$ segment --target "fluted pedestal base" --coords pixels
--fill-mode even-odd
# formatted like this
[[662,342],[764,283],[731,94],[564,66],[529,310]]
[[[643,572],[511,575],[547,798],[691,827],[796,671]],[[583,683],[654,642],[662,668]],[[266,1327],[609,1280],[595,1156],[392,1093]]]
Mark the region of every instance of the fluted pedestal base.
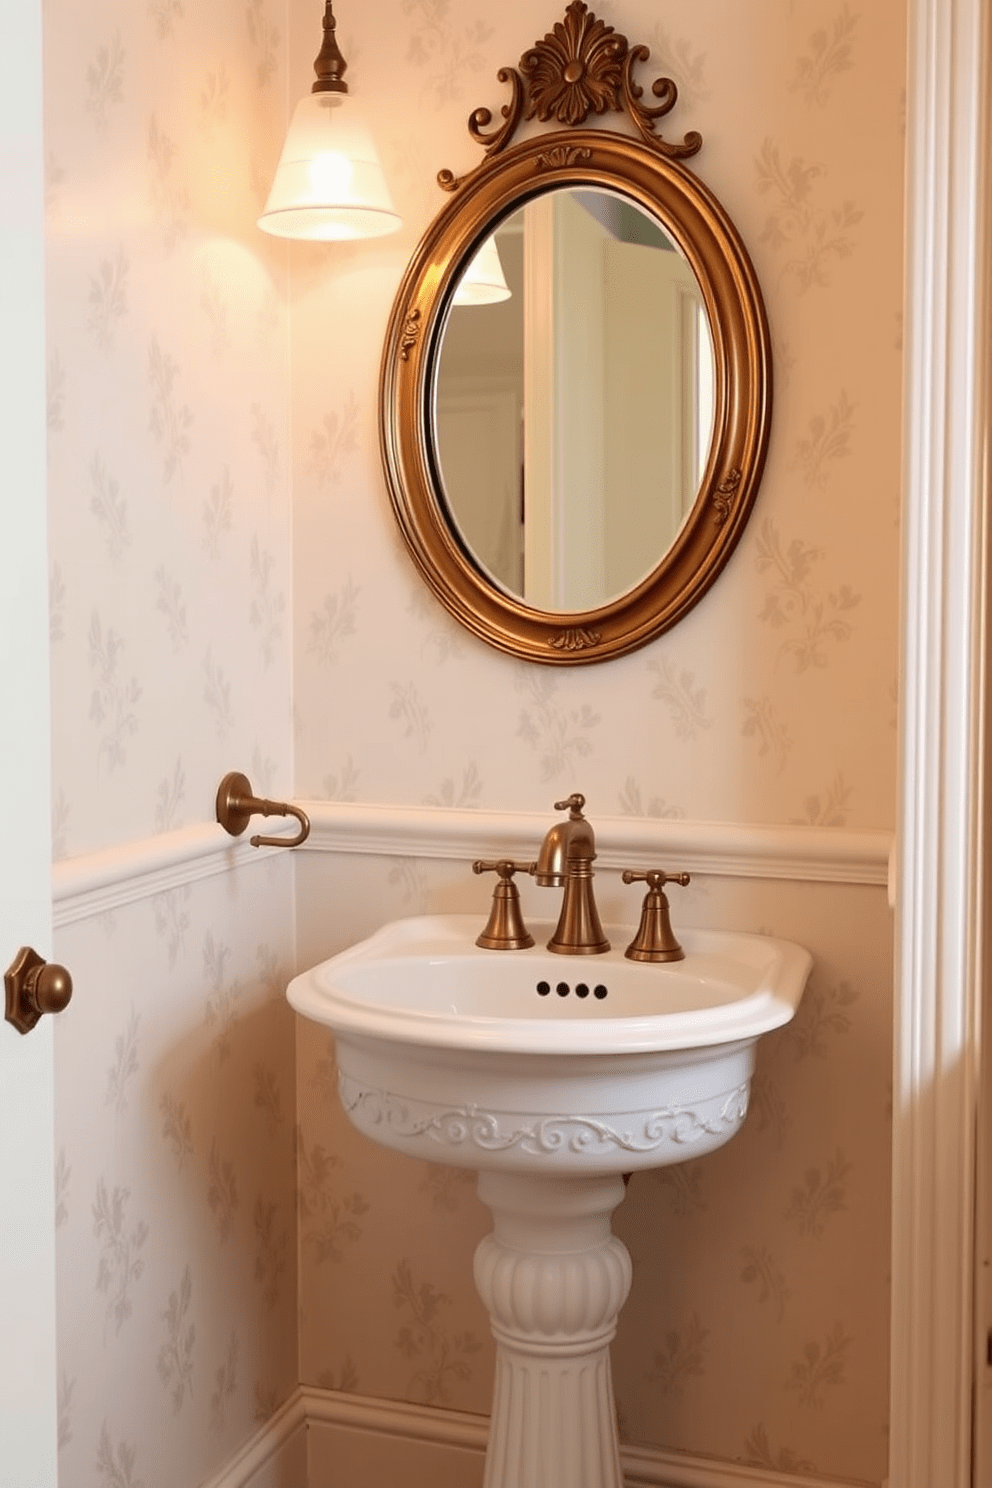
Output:
[[609,1348],[631,1282],[631,1263],[624,1245],[611,1234],[610,1216],[625,1194],[621,1176],[554,1178],[488,1171],[479,1176],[479,1195],[494,1215],[494,1231],[481,1242],[475,1254],[475,1282],[490,1314],[497,1350],[495,1388],[483,1488],[622,1488]]

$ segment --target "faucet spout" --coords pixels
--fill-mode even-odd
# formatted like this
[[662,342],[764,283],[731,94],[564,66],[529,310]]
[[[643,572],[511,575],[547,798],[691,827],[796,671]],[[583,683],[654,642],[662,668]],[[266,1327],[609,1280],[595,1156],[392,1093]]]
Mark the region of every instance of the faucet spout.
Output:
[[586,799],[579,793],[575,793],[563,801],[555,803],[555,810],[569,810],[568,818],[553,825],[546,834],[537,858],[531,869],[537,883],[543,886],[565,888],[557,927],[547,947],[550,951],[562,954],[598,954],[609,950],[610,944],[602,929],[593,892],[593,871],[591,865],[596,856],[595,835],[591,825],[582,812]]

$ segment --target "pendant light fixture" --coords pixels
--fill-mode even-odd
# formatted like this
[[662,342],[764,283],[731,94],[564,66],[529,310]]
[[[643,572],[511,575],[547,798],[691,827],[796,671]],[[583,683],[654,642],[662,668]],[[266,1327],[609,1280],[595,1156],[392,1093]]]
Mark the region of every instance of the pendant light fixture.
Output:
[[343,76],[347,65],[337,45],[331,0],[326,0],[323,22],[323,44],[314,64],[316,78],[311,92],[297,104],[286,137],[269,196],[257,226],[276,236],[318,241],[350,240],[383,235],[399,228],[401,221],[393,206],[372,138],[360,117]]

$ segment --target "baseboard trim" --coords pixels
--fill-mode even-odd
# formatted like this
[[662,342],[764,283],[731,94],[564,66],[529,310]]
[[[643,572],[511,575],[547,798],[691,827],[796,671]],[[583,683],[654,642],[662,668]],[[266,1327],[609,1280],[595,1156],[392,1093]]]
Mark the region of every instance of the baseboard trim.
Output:
[[[298,1387],[289,1398],[227,1463],[221,1471],[203,1483],[200,1488],[282,1488],[291,1481],[294,1488],[305,1488],[307,1407],[303,1391]],[[294,1480],[286,1473],[276,1473],[279,1458],[295,1449],[299,1466]]]
[[488,1438],[489,1418],[481,1415],[304,1386],[299,1391],[309,1426],[330,1425],[349,1428],[395,1438],[478,1451],[480,1457],[484,1454]]
[[[690,872],[720,876],[876,886],[888,883],[892,834],[831,828],[680,821],[665,819],[597,816],[596,823],[599,866],[614,869],[671,861]],[[303,851],[470,861],[477,857],[531,857],[549,822],[546,814],[462,810],[312,801],[301,803],[310,815],[312,831]],[[281,848],[252,849],[245,839],[233,840],[216,823],[203,823],[55,862],[53,869],[53,912],[56,929],[264,859]]]
[[[488,1436],[489,1417],[305,1387],[299,1389],[309,1432],[326,1429],[353,1430],[406,1442],[475,1453],[482,1462]],[[802,1477],[731,1462],[717,1461],[650,1448],[623,1446],[620,1453],[626,1488],[853,1488],[850,1480]],[[370,1482],[367,1488],[380,1488]]]
[[[275,1474],[281,1456],[297,1448],[299,1464],[304,1464],[307,1435],[324,1431],[350,1431],[396,1443],[398,1473],[418,1445],[478,1459],[479,1472],[488,1440],[489,1418],[480,1415],[301,1386],[215,1476],[203,1483],[200,1488],[287,1488],[321,1488],[321,1484],[306,1484],[300,1469]],[[621,1461],[626,1488],[853,1488],[852,1481],[793,1475],[737,1463],[713,1460],[646,1447],[621,1446]],[[381,1488],[370,1480],[366,1488]]]

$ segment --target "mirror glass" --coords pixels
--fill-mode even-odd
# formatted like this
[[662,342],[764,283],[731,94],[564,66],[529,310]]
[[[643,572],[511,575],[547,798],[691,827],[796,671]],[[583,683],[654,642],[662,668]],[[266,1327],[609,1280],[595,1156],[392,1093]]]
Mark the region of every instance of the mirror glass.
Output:
[[471,560],[503,591],[545,612],[564,613],[595,609],[634,589],[666,555],[696,500],[714,432],[714,346],[700,286],[690,265],[655,217],[617,191],[587,187],[563,187],[532,197],[498,225],[455,278],[433,371],[434,446],[443,501]]

